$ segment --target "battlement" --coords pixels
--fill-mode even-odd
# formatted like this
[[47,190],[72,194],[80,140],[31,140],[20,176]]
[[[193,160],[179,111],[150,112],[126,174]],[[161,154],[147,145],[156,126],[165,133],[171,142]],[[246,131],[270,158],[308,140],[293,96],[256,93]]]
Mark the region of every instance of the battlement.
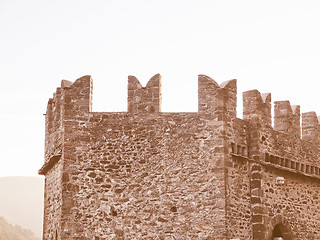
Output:
[[275,112],[274,121],[274,129],[278,131],[292,134],[299,137],[301,136],[300,121],[300,106],[296,105],[291,106],[289,101],[276,101],[274,107],[274,114]]
[[220,85],[216,83],[213,79],[205,75],[198,75],[198,111],[204,114],[213,116],[219,120],[223,120],[225,116],[228,119],[236,117],[237,97],[237,83],[236,79],[224,82]]
[[67,81],[62,81],[61,87],[63,88],[65,95],[65,103],[65,109],[68,114],[71,114],[77,112],[88,112],[92,111],[92,80],[91,76],[87,75],[82,77],[78,79],[73,83],[71,85],[71,82]]
[[319,122],[318,118],[315,112],[308,112],[302,114],[302,139],[309,141],[316,142],[320,141],[319,140],[319,130],[320,132]]
[[74,82],[63,80],[48,103],[46,116],[45,161],[38,174],[45,175],[44,239],[119,239],[171,239],[175,238],[210,239],[271,239],[280,223],[287,219],[295,233],[293,237],[285,235],[284,239],[320,239],[319,201],[316,201],[315,194],[320,191],[320,167],[319,156],[320,124],[315,112],[303,113],[300,128],[300,106],[291,106],[290,101],[275,101],[274,106],[274,128],[272,124],[271,94],[252,90],[243,93],[243,119],[237,118],[237,80],[233,79],[219,84],[210,77],[203,75],[198,75],[198,112],[161,113],[161,75],[155,74],[144,87],[135,76],[128,76],[128,112],[92,112],[92,80],[90,76],[83,76]]
[[267,126],[271,126],[271,94],[269,93],[265,93],[261,94],[258,90],[251,90],[243,93],[243,119],[245,120],[257,122],[256,121],[266,124]]
[[150,79],[145,87],[142,86],[140,82],[136,77],[132,76],[128,76],[128,113],[156,113],[161,111],[161,78],[160,74],[156,74]]
[[45,139],[46,143],[45,154],[45,161],[49,162],[52,156],[56,155],[56,152],[61,150],[63,141],[64,121],[70,119],[88,112],[92,112],[92,81],[91,76],[83,76],[74,82],[63,80],[61,82],[61,87],[58,87],[52,98],[49,99],[47,107],[46,116],[46,135]]
[[92,80],[91,76],[87,75],[80,78],[73,82],[66,80],[61,80],[61,87],[58,87],[52,98],[49,99],[47,111],[46,115],[49,119],[52,115],[56,115],[60,117],[60,114],[72,115],[79,112],[92,112]]
[[[74,82],[62,80],[61,85],[54,94],[53,98],[49,99],[47,111],[47,128],[52,129],[62,122],[57,120],[63,115],[64,119],[79,114],[92,111],[92,81],[91,76],[83,76]],[[237,80],[235,79],[218,84],[215,80],[205,75],[198,75],[198,113],[207,118],[228,121],[237,116]],[[296,105],[291,105],[289,101],[276,101],[274,104],[274,130],[284,133],[293,135],[300,138],[302,133],[302,139],[309,141],[318,141],[320,137],[320,131],[319,122],[315,112],[302,113],[302,126],[300,126],[300,106]],[[148,82],[144,88],[139,80],[133,76],[128,76],[128,113],[135,114],[152,114],[161,112],[161,75],[156,73]],[[271,100],[271,93],[261,93],[257,90],[250,90],[243,93],[243,119],[250,122],[254,122],[267,127],[272,127]]]

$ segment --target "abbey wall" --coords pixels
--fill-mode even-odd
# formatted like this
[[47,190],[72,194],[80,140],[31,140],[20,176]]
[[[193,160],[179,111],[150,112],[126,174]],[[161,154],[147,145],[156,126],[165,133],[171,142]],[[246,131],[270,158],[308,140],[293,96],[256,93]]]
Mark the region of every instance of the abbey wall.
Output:
[[38,172],[46,177],[45,186],[44,230],[43,239],[164,239],[262,239],[272,239],[277,236],[286,239],[320,239],[320,178],[319,149],[320,131],[318,119],[314,112],[303,113],[300,121],[300,106],[291,106],[289,101],[277,101],[274,105],[274,127],[271,120],[271,94],[261,94],[257,89],[243,93],[243,119],[236,118],[237,100],[237,80],[232,80],[218,85],[214,80],[204,75],[198,75],[199,112],[167,113],[161,112],[161,77],[157,73],[144,88],[134,76],[128,76],[128,112],[92,112],[92,80],[90,76],[84,76],[73,83],[64,80],[48,104],[46,118],[45,163]]

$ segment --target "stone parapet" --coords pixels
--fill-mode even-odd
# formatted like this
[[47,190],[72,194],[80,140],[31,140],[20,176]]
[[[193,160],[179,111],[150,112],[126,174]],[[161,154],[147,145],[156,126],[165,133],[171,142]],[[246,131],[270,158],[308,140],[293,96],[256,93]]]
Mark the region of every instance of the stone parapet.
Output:
[[271,94],[269,93],[265,93],[261,94],[258,90],[251,90],[243,93],[243,119],[252,122],[259,122],[259,123],[270,127],[271,125]]
[[257,90],[243,92],[243,119],[236,118],[237,96],[237,81],[233,80],[218,84],[208,76],[199,75],[198,84],[199,111],[190,113],[161,113],[161,75],[155,74],[144,88],[134,76],[128,77],[128,112],[92,112],[92,78],[86,75],[73,82],[64,80],[48,103],[46,119],[45,162],[38,173],[46,176],[45,186],[44,239],[230,239],[269,239],[281,235],[286,239],[320,239],[320,221],[318,196],[320,192],[319,133],[319,120],[314,112],[302,113],[302,140],[300,136],[300,106],[290,106],[290,101],[275,101],[274,129],[271,122],[271,93],[262,94]]
[[161,74],[156,74],[150,79],[145,87],[143,87],[137,78],[133,76],[128,76],[128,113],[157,113],[161,111]]
[[295,105],[291,106],[289,101],[276,101],[274,104],[274,129],[281,132],[288,133],[300,138],[301,137],[300,120],[300,106]]
[[302,139],[316,143],[320,142],[319,141],[319,123],[318,118],[315,112],[308,112],[302,114]]
[[199,75],[198,80],[198,109],[199,113],[211,116],[220,120],[225,120],[229,121],[231,119],[236,117],[237,95],[237,82],[235,79],[228,81],[224,82],[220,85],[216,83],[213,79],[207,76],[203,75]]

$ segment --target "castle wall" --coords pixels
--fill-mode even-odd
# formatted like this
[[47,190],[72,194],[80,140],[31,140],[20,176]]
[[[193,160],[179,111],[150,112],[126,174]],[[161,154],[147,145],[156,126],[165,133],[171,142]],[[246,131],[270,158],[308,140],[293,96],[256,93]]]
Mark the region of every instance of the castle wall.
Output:
[[61,180],[62,164],[61,163],[53,165],[53,168],[48,171],[45,181],[45,193],[44,202],[45,200],[44,209],[44,219],[43,223],[45,227],[43,234],[43,239],[55,239],[56,235],[60,236],[59,235],[61,231],[61,227],[62,205],[62,195]]
[[[259,136],[260,140],[258,143],[260,150],[261,169],[255,177],[259,184],[258,188],[259,194],[253,207],[257,206],[258,210],[257,216],[261,216],[255,223],[257,231],[257,239],[266,239],[276,224],[272,219],[276,219],[281,216],[287,223],[287,227],[291,234],[295,239],[318,239],[320,236],[319,225],[320,223],[317,211],[320,206],[320,202],[315,199],[320,190],[319,167],[318,156],[319,152],[317,146],[311,142],[303,141],[297,137],[295,133],[289,134],[280,133],[271,129],[261,129]],[[284,177],[284,184],[277,184],[277,177]]]
[[63,117],[64,113],[63,108],[63,90],[60,86],[54,94],[53,98],[50,98],[47,105],[45,130],[45,157],[44,164],[39,171],[40,174],[45,174],[46,176],[45,180],[44,203],[44,210],[43,223],[45,227],[43,229],[43,239],[54,239],[61,231],[62,201],[62,196],[61,173],[63,169],[63,164],[60,160],[64,141],[63,128]]
[[[235,109],[235,98],[230,93],[235,87],[234,82],[228,83],[221,87],[216,86],[221,104],[218,111],[211,105],[211,112],[205,114],[193,113],[160,113],[160,78],[157,74],[149,82],[145,88],[138,84],[136,79],[130,76],[128,87],[128,113],[94,113],[90,112],[91,104],[92,85],[90,76],[81,77],[75,83],[63,82],[61,89],[61,129],[46,129],[54,134],[48,137],[53,139],[57,135],[62,135],[62,145],[60,158],[50,158],[40,170],[40,174],[45,174],[49,185],[53,180],[57,185],[57,189],[47,188],[46,195],[52,197],[57,190],[62,191],[61,208],[61,216],[54,216],[51,208],[47,209],[47,222],[57,221],[61,224],[57,235],[62,239],[82,238],[87,239],[119,238],[130,239],[141,239],[174,237],[178,239],[191,239],[217,237],[222,238],[226,237],[225,198],[225,180],[224,161],[226,156],[224,135],[225,127],[223,119],[231,117],[223,114],[229,108]],[[52,141],[47,141],[47,148],[54,152],[61,147]],[[59,175],[50,169],[57,164],[62,164]],[[51,236],[45,229],[45,240]],[[208,93],[199,93],[201,97]]]
[[[291,106],[289,101],[275,102],[274,129],[271,124],[271,93],[261,94],[256,90],[244,92],[243,120],[236,118],[236,79],[218,85],[213,79],[199,74],[199,111],[194,113],[161,113],[161,77],[157,73],[144,88],[135,77],[130,76],[128,83],[128,112],[116,113],[91,112],[92,96],[92,79],[87,75],[74,82],[63,81],[53,98],[49,100],[46,118],[46,137],[45,162],[39,172],[46,176],[44,231],[44,239],[51,239],[56,236],[60,239],[249,239],[271,239],[273,229],[278,223],[285,239],[320,239],[319,201],[317,197],[320,191],[319,136],[319,122],[314,112],[302,114],[302,127],[300,128],[300,106]],[[278,176],[285,181],[280,183]]]
[[61,93],[61,88],[57,88],[57,90],[54,95],[52,99],[51,97],[48,102],[46,114],[46,122],[45,129],[46,127],[45,136],[45,163],[48,163],[50,159],[58,150],[62,148],[63,140],[63,133],[62,124],[63,120],[62,118],[63,112],[61,106],[62,106]]
[[[63,219],[65,219],[70,208],[70,201],[72,201],[72,197],[67,189],[71,187],[65,184],[64,185],[65,177],[63,173],[69,156],[66,154],[66,150],[71,146],[66,145],[66,121],[91,110],[91,78],[88,76],[84,76],[78,80],[75,84],[69,81],[63,80],[60,87],[55,91],[53,98],[49,99],[46,115],[45,148],[45,159],[44,164],[39,171],[39,173],[46,176],[45,183],[45,192],[44,221],[44,228],[43,239],[62,239],[60,235],[63,235],[62,227]],[[73,85],[72,92],[70,86]]]
[[228,234],[226,239],[238,238],[243,239],[252,239],[251,210],[250,187],[250,171],[251,173],[249,158],[248,146],[250,140],[249,137],[249,129],[246,122],[240,119],[234,118],[229,124],[226,135],[227,137],[227,143],[225,149],[227,153],[226,170],[226,200],[227,232]]
[[[230,237],[237,237],[241,239],[271,239],[272,231],[278,223],[286,227],[287,234],[284,239],[318,239],[320,235],[318,210],[320,206],[317,196],[320,190],[319,149],[314,132],[318,124],[316,118],[304,118],[306,123],[302,126],[304,132],[301,137],[314,137],[312,141],[301,140],[299,132],[300,111],[298,106],[291,108],[289,101],[279,102],[275,108],[275,130],[271,127],[269,118],[271,109],[263,98],[267,94],[261,94],[255,90],[244,93],[244,120],[232,121],[230,132],[226,134],[228,140],[230,157],[226,186],[228,188],[226,201],[229,206],[227,212],[230,219],[229,228],[231,233]],[[283,177],[284,184],[277,183],[277,177]],[[305,125],[313,127],[312,131],[305,131]],[[248,233],[248,225],[252,229],[249,237],[243,234]],[[248,149],[247,155],[244,149]],[[251,213],[247,214],[249,208]]]
[[[272,220],[280,216],[288,223],[288,227],[295,239],[320,239],[320,228],[319,213],[320,205],[319,201],[320,181],[319,179],[315,180],[308,177],[297,177],[295,173],[288,172],[274,168],[264,167],[263,169],[262,184],[261,189],[263,189],[264,194],[261,199],[264,206],[262,210],[263,214],[263,223],[266,228],[266,234],[270,233],[274,227],[279,222],[275,222]],[[276,176],[283,176],[285,180],[285,185],[277,185],[275,179]]]
[[[223,237],[225,233],[225,203],[223,161],[223,148],[221,136],[221,122],[203,120],[197,114],[191,113],[148,115],[138,116],[125,113],[92,113],[87,115],[87,121],[74,121],[68,143],[75,147],[74,151],[75,161],[64,169],[64,173],[72,184],[78,187],[72,192],[73,203],[67,223],[69,231],[68,236],[84,236],[89,239],[95,237],[102,239],[107,236],[128,239],[148,239],[156,237],[163,238],[173,236],[177,239],[199,239],[211,236],[218,236]],[[80,229],[73,227],[78,224],[84,226]]]

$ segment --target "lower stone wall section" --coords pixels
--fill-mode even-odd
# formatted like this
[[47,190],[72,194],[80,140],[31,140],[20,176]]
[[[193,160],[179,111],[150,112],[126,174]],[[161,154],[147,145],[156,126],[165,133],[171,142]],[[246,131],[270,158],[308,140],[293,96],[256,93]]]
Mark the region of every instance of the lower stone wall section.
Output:
[[[169,118],[162,116],[158,118],[151,118],[147,121],[114,114],[88,116],[88,122],[77,122],[69,123],[68,127],[70,131],[65,138],[70,141],[65,144],[74,146],[72,153],[65,152],[66,155],[74,154],[75,160],[65,164],[63,185],[71,184],[77,186],[65,196],[64,203],[72,196],[73,200],[66,218],[62,221],[62,226],[68,226],[67,232],[63,229],[64,239],[182,239],[222,239],[226,238],[224,157],[222,133],[223,127],[222,122],[204,120],[197,118],[186,118],[182,114]],[[85,127],[91,124],[90,128]]]
[[45,193],[44,216],[44,228],[43,239],[56,239],[57,236],[58,240],[61,235],[61,221],[62,195],[61,177],[62,169],[62,164],[61,159],[53,168],[49,170],[46,176],[45,183]]
[[227,178],[226,182],[227,190],[227,197],[226,201],[227,205],[227,225],[226,223],[227,231],[227,239],[252,239],[251,209],[250,188],[250,163],[245,158],[238,156],[232,156],[230,161],[231,165],[227,170]]
[[[320,209],[320,203],[319,199],[320,189],[320,180],[300,175],[270,167],[263,167],[263,172],[262,187],[264,194],[262,200],[264,206],[263,210],[264,218],[264,223],[267,229],[269,235],[275,225],[280,224],[286,225],[286,228],[291,234],[292,239],[320,239],[320,221],[318,217]],[[279,175],[284,178],[284,184],[280,185],[276,183],[276,179]]]

